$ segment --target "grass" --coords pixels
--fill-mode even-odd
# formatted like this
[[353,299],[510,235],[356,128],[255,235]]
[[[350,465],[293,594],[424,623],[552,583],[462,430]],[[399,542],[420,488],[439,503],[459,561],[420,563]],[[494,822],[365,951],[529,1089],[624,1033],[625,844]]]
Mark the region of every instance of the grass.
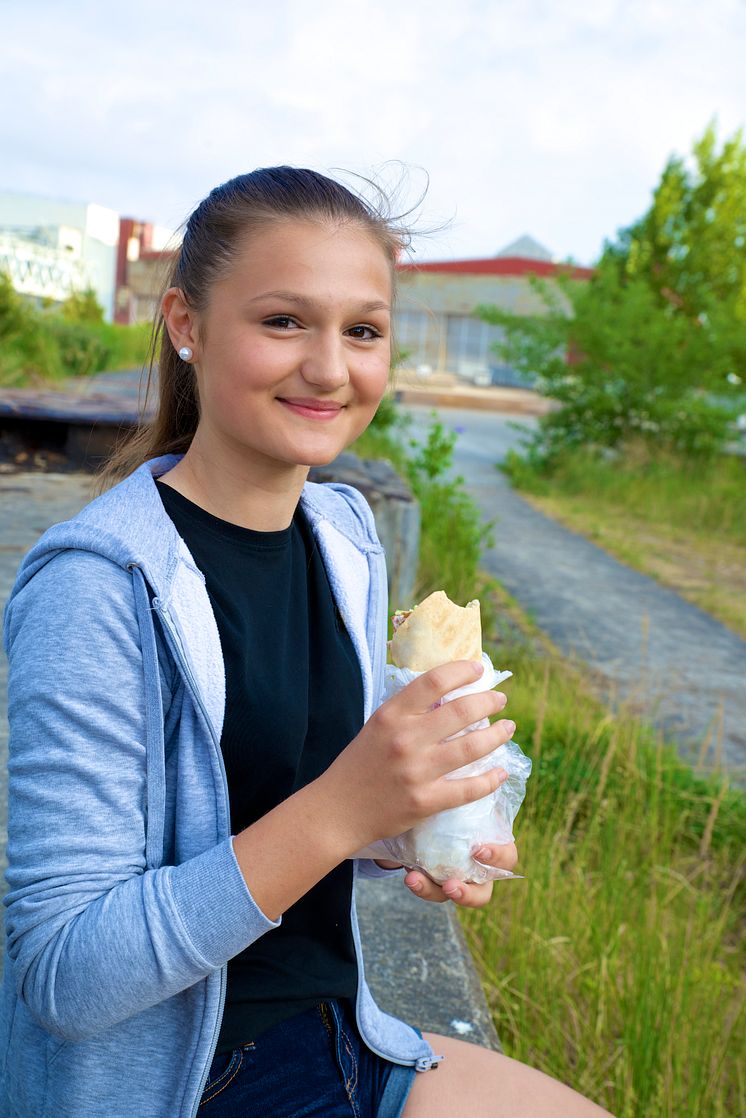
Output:
[[[704,755],[697,771],[681,762],[674,750],[624,710],[614,715],[594,696],[590,669],[566,661],[499,585],[478,570],[479,539],[483,530],[460,490],[438,490],[443,472],[430,479],[418,473],[423,514],[418,596],[442,586],[459,602],[480,596],[486,645],[496,665],[515,672],[506,685],[518,740],[533,760],[534,770],[516,826],[523,879],[497,883],[492,903],[481,911],[459,910],[505,1053],[547,1072],[624,1118],[724,1118],[746,1112],[746,1029],[744,1025],[744,871],[746,867],[746,798],[717,772],[717,756]],[[629,483],[605,474],[601,508],[635,500],[640,518],[711,533],[738,550],[745,525],[734,515],[740,464],[730,463],[725,478],[662,481],[663,494],[644,475]],[[362,455],[391,457],[402,473],[412,475],[411,461],[389,428],[371,432],[355,449]],[[414,455],[422,464],[428,457],[421,447]]]
[[746,866],[746,798],[715,773],[695,773],[645,727],[623,712],[614,717],[594,697],[581,670],[562,661],[542,634],[523,624],[519,610],[494,583],[485,582],[481,592],[494,662],[513,671],[515,678],[505,685],[520,741],[535,763],[526,801],[518,818],[517,837],[525,880],[498,883],[490,907],[461,915],[505,1052],[565,1081],[621,1118],[722,1118],[746,1112],[746,1029],[744,1025],[744,870]]
[[568,527],[583,534],[627,564],[659,580],[746,638],[746,460],[733,456],[723,456],[707,462],[685,461],[668,457],[653,458],[633,447],[623,460],[603,460],[583,452],[567,453],[548,474],[543,474],[532,463],[513,454],[505,467],[514,484],[532,504]]

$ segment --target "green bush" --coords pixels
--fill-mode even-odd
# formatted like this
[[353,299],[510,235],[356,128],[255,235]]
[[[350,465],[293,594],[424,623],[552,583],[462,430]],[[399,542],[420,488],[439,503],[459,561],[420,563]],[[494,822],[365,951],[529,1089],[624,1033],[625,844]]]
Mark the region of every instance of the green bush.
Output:
[[491,525],[484,525],[477,505],[466,491],[463,476],[448,477],[453,465],[453,452],[458,435],[452,431],[447,431],[434,413],[425,442],[410,440],[410,451],[405,464],[406,474],[421,508],[422,526],[418,575],[418,598],[437,589],[444,589],[451,599],[462,604],[474,597],[479,563],[483,550],[490,545]]
[[548,462],[563,451],[580,447],[615,448],[642,441],[655,448],[704,459],[718,453],[730,438],[746,375],[746,147],[739,132],[718,151],[713,127],[694,146],[693,166],[673,157],[664,170],[648,213],[608,243],[589,281],[580,283],[569,270],[552,283],[534,281],[546,313],[529,319],[489,307],[478,308],[483,318],[506,331],[500,354],[520,372],[538,377],[538,389],[552,398],[557,407],[541,418],[530,448],[535,463]]
[[401,414],[392,397],[386,397],[372,424],[351,449],[360,456],[387,459],[410,484],[421,510],[421,535],[416,597],[420,598],[437,589],[444,589],[452,599],[462,604],[474,597],[479,561],[482,550],[489,545],[491,526],[483,524],[478,508],[466,491],[463,477],[449,477],[453,464],[453,451],[457,437],[456,433],[447,431],[434,413],[425,441],[408,438],[409,420]]
[[103,311],[91,291],[71,295],[61,306],[38,307],[15,291],[8,276],[0,271],[0,385],[19,386],[59,381],[69,377],[87,376],[100,371],[141,366],[147,358],[150,329],[149,324],[123,326],[103,321]]

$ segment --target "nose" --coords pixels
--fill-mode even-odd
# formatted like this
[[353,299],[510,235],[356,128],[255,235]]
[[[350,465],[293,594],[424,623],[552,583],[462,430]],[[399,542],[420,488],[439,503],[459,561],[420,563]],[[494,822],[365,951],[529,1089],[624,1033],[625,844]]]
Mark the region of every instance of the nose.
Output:
[[347,355],[344,339],[338,332],[324,331],[310,338],[308,345],[303,357],[301,372],[305,381],[324,391],[333,391],[347,384],[350,378]]

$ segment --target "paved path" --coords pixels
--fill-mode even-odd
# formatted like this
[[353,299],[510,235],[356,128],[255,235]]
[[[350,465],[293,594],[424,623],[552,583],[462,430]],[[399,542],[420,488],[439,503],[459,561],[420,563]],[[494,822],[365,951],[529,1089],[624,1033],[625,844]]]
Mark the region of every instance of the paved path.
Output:
[[[626,700],[678,742],[683,755],[696,757],[705,740],[711,740],[711,759],[720,747],[724,763],[742,784],[746,775],[746,642],[705,613],[651,579],[628,568],[591,543],[538,512],[515,493],[494,465],[521,437],[507,417],[464,410],[439,409],[442,422],[461,431],[455,457],[456,470],[467,478],[467,487],[488,519],[496,519],[495,546],[482,558],[486,570],[495,575],[563,652],[588,662],[600,674],[606,698]],[[424,409],[411,409],[416,435],[426,430],[429,413]]]

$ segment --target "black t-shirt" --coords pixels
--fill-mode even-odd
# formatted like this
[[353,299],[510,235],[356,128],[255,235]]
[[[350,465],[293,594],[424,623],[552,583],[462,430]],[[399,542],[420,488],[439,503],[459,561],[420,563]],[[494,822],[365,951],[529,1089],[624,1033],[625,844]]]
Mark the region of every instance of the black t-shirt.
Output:
[[[300,788],[318,777],[360,730],[363,718],[363,689],[358,660],[331,593],[324,565],[300,506],[287,530],[259,533],[216,518],[162,482],[157,484],[165,508],[203,574],[219,631],[226,671],[226,708],[220,744],[228,782],[232,834],[238,833]],[[216,1052],[224,1052],[252,1039],[269,1026],[328,998],[356,997],[357,969],[351,926],[352,863],[344,861],[283,914],[281,926],[270,931],[229,962],[226,1007]]]

